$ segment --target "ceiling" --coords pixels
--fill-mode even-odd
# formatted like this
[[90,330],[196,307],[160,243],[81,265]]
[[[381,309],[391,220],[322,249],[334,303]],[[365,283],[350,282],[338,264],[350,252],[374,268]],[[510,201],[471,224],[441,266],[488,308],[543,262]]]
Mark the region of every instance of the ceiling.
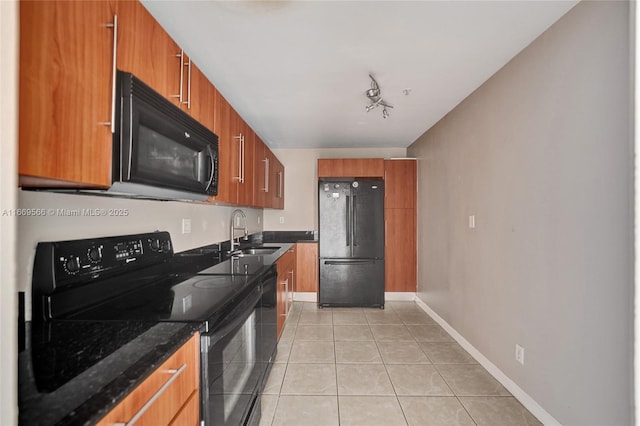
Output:
[[[272,148],[398,147],[408,146],[575,5],[577,1],[204,1],[170,1],[142,0],[143,4],[185,51],[265,143]],[[381,106],[366,113],[365,106],[370,103],[364,93],[370,87],[370,72],[380,84],[382,98],[394,108],[388,110],[390,116],[384,120]]]

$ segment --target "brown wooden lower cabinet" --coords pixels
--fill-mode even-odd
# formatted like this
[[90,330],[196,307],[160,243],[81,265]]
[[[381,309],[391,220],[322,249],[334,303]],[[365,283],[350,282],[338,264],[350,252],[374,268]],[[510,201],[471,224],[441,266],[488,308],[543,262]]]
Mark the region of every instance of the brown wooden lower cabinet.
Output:
[[385,292],[416,292],[417,288],[416,247],[416,209],[404,209],[385,209]]
[[170,424],[171,426],[198,425],[200,421],[200,403],[199,392],[195,391],[191,395],[188,400],[179,412],[173,419]]
[[294,291],[297,292],[313,292],[317,293],[318,289],[318,242],[297,243],[296,270],[297,274]]
[[277,293],[277,311],[278,315],[277,322],[277,334],[279,338],[281,333],[293,300],[293,288],[295,287],[296,271],[296,245],[294,245],[289,250],[278,259],[277,264],[277,280],[278,284]]
[[197,426],[199,422],[199,334],[196,333],[179,349],[105,416],[97,425],[102,426],[128,423],[135,417],[140,416],[134,424],[155,426],[166,425]]

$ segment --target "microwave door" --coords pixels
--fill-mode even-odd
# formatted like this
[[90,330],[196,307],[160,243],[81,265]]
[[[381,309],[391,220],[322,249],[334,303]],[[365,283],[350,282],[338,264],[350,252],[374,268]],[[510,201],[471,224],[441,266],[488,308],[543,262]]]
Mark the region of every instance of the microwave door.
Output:
[[217,158],[215,154],[215,145],[186,130],[168,117],[164,117],[161,111],[154,110],[140,104],[133,114],[131,151],[130,160],[129,180],[133,182],[211,195],[210,189],[214,182],[217,163]]

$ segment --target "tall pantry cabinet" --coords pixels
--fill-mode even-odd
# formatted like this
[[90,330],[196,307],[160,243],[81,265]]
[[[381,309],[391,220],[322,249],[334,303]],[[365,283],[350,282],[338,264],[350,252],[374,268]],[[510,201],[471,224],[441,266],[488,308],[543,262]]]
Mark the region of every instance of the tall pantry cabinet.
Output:
[[417,288],[416,207],[417,189],[417,164],[415,159],[393,159],[384,161],[385,189],[384,211],[385,215],[385,292],[416,292]]

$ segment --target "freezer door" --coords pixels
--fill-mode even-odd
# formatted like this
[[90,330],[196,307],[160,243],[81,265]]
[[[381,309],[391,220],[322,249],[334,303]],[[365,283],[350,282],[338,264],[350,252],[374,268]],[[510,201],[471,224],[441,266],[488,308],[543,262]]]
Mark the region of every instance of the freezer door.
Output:
[[324,306],[384,307],[384,261],[379,259],[321,259],[320,270],[319,305]]
[[362,180],[356,181],[352,184],[352,208],[353,212],[352,227],[352,257],[357,258],[376,258],[380,259],[384,257],[384,182],[381,180]]
[[320,257],[351,257],[351,205],[350,201],[351,195],[351,182],[346,181],[344,182],[319,182],[318,194],[319,198],[318,202],[319,210],[319,251]]

